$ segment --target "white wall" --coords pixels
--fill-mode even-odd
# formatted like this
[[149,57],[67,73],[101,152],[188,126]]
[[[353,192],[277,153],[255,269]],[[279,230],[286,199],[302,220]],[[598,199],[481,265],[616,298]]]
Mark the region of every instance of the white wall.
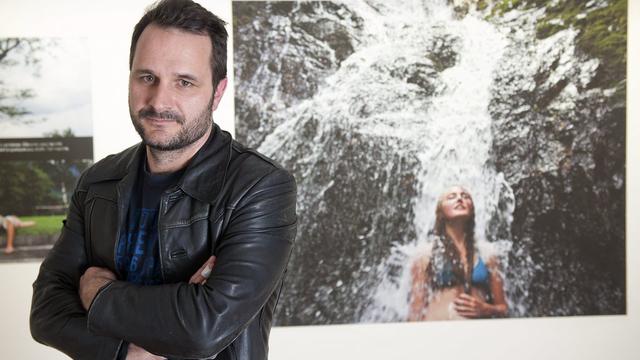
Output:
[[[640,245],[640,224],[636,221],[640,204],[640,148],[637,140],[640,136],[640,108],[636,101],[640,93],[640,73],[638,67],[631,67],[628,73],[629,106],[627,134],[627,268],[628,312],[626,316],[611,316],[490,320],[455,322],[386,324],[274,328],[271,339],[271,360],[356,359],[404,359],[445,357],[455,359],[638,359],[640,355],[640,289]],[[131,126],[127,108],[128,49],[132,28],[150,1],[97,1],[67,0],[63,1],[3,0],[0,4],[0,37],[15,36],[88,36],[91,44],[92,84],[95,154],[96,160],[139,141]],[[66,359],[61,353],[38,344],[31,339],[28,328],[28,316],[31,294],[31,285],[36,276],[39,263],[0,264],[0,356],[4,359]],[[629,0],[629,64],[640,65],[640,0]],[[233,131],[233,84],[229,83],[228,92],[213,119],[225,129]],[[227,21],[231,22],[231,4],[229,0],[209,0],[200,2]]]

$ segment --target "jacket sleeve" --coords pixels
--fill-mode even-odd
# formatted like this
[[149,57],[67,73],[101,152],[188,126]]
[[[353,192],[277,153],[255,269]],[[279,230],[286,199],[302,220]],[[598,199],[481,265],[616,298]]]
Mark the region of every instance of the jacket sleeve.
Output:
[[69,211],[60,236],[58,240],[41,265],[38,276],[33,285],[33,294],[30,317],[30,328],[33,338],[40,343],[56,348],[75,359],[114,359],[122,342],[118,339],[106,336],[101,336],[90,333],[87,328],[87,314],[82,305],[78,293],[79,279],[88,266],[85,250],[84,236],[83,203],[86,195],[86,191],[81,190],[82,177],[72,197]]
[[148,286],[139,286],[119,281],[113,282],[97,295],[89,311],[88,327],[91,332],[103,336],[120,338],[140,346],[153,353],[172,358],[205,358],[213,356],[226,348],[259,313],[282,279],[293,245],[296,229],[296,190],[294,178],[283,170],[277,169],[257,180],[241,198],[233,211],[227,210],[229,216],[227,228],[218,240],[216,264],[205,286],[182,283]]

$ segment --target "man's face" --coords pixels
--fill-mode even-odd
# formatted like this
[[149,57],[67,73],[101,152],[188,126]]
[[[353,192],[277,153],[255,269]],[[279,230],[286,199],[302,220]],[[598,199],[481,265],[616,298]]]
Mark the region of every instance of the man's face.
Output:
[[226,78],[218,88],[218,93],[214,94],[210,61],[212,50],[211,42],[208,36],[185,32],[176,28],[164,28],[151,23],[143,31],[137,43],[129,80],[129,109],[133,124],[143,141],[151,148],[167,151],[181,149],[193,143],[208,133],[212,123],[211,113],[217,106],[226,85]]

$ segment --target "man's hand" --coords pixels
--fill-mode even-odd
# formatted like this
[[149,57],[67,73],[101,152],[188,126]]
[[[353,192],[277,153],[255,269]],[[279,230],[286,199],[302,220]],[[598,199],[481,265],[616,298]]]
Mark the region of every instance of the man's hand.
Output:
[[127,355],[126,360],[163,360],[167,358],[160,356],[148,352],[142,348],[134,344],[130,343],[128,347]]
[[189,283],[192,284],[204,285],[209,277],[215,263],[215,256],[211,256],[201,267],[190,279]]
[[83,306],[87,311],[100,288],[113,281],[116,280],[115,274],[106,268],[94,267],[90,267],[85,272],[80,279],[78,291]]

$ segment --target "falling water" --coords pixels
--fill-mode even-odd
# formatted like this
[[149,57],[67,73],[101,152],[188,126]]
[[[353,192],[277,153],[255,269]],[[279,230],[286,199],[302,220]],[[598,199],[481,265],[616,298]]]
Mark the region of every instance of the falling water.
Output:
[[[298,213],[300,217],[298,244],[291,263],[299,270],[290,276],[282,305],[285,320],[295,318],[291,323],[330,323],[350,321],[398,321],[407,318],[411,261],[431,246],[427,234],[434,224],[436,198],[451,185],[463,185],[472,194],[476,210],[476,240],[481,257],[497,256],[504,272],[520,271],[531,264],[507,262],[512,243],[509,232],[515,197],[501,173],[497,173],[492,162],[491,120],[488,110],[495,68],[508,42],[496,27],[472,13],[462,19],[456,19],[446,1],[417,0],[397,2],[372,0],[344,2],[345,6],[362,20],[361,27],[351,26],[352,18],[338,10],[324,11],[322,2],[314,2],[314,11],[290,16],[270,15],[270,25],[276,28],[265,34],[267,44],[275,44],[270,58],[286,55],[305,64],[300,69],[317,69],[323,75],[316,92],[297,98],[290,87],[305,83],[305,78],[285,84],[282,69],[270,70],[268,60],[257,62],[254,76],[239,88],[243,101],[253,102],[267,123],[259,125],[265,136],[259,139],[259,151],[278,160],[295,174],[298,181]],[[326,44],[295,31],[291,18],[310,22],[330,19],[345,26],[354,45],[353,53],[339,62]],[[358,233],[334,231],[328,213],[349,217]],[[505,277],[507,294],[526,293],[526,279],[519,283],[511,282]],[[512,314],[524,314],[519,300],[512,296],[508,299]],[[316,56],[308,56],[308,50],[327,57],[328,68],[319,66]],[[362,164],[361,169],[372,169],[369,178],[360,174],[344,174]],[[336,204],[355,207],[360,213],[356,214],[333,208]],[[363,195],[352,194],[363,182],[372,188]],[[314,50],[289,47],[290,40],[298,46],[307,40]],[[397,191],[397,179],[403,177],[407,192]],[[361,149],[378,151],[372,155]],[[406,228],[393,228],[403,222]]]
[[[476,241],[481,257],[496,256],[501,259],[503,271],[508,265],[506,261],[511,242],[509,238],[497,238],[509,234],[497,231],[496,227],[509,228],[514,204],[514,197],[502,174],[496,172],[491,160],[491,119],[487,110],[489,102],[494,69],[507,42],[493,25],[475,16],[467,16],[460,20],[453,19],[450,10],[441,4],[431,4],[426,16],[420,20],[421,25],[438,24],[458,41],[458,64],[440,73],[444,89],[440,95],[433,98],[433,102],[422,118],[423,126],[411,129],[422,146],[418,156],[421,166],[418,176],[419,192],[413,203],[416,240],[403,243],[397,243],[390,256],[378,269],[383,279],[373,295],[371,304],[361,319],[365,321],[389,321],[406,319],[408,311],[408,296],[411,282],[410,271],[412,260],[426,251],[431,245],[428,233],[435,223],[435,210],[438,196],[452,185],[460,185],[467,189],[472,195],[476,210]],[[432,25],[423,29],[438,29]]]

